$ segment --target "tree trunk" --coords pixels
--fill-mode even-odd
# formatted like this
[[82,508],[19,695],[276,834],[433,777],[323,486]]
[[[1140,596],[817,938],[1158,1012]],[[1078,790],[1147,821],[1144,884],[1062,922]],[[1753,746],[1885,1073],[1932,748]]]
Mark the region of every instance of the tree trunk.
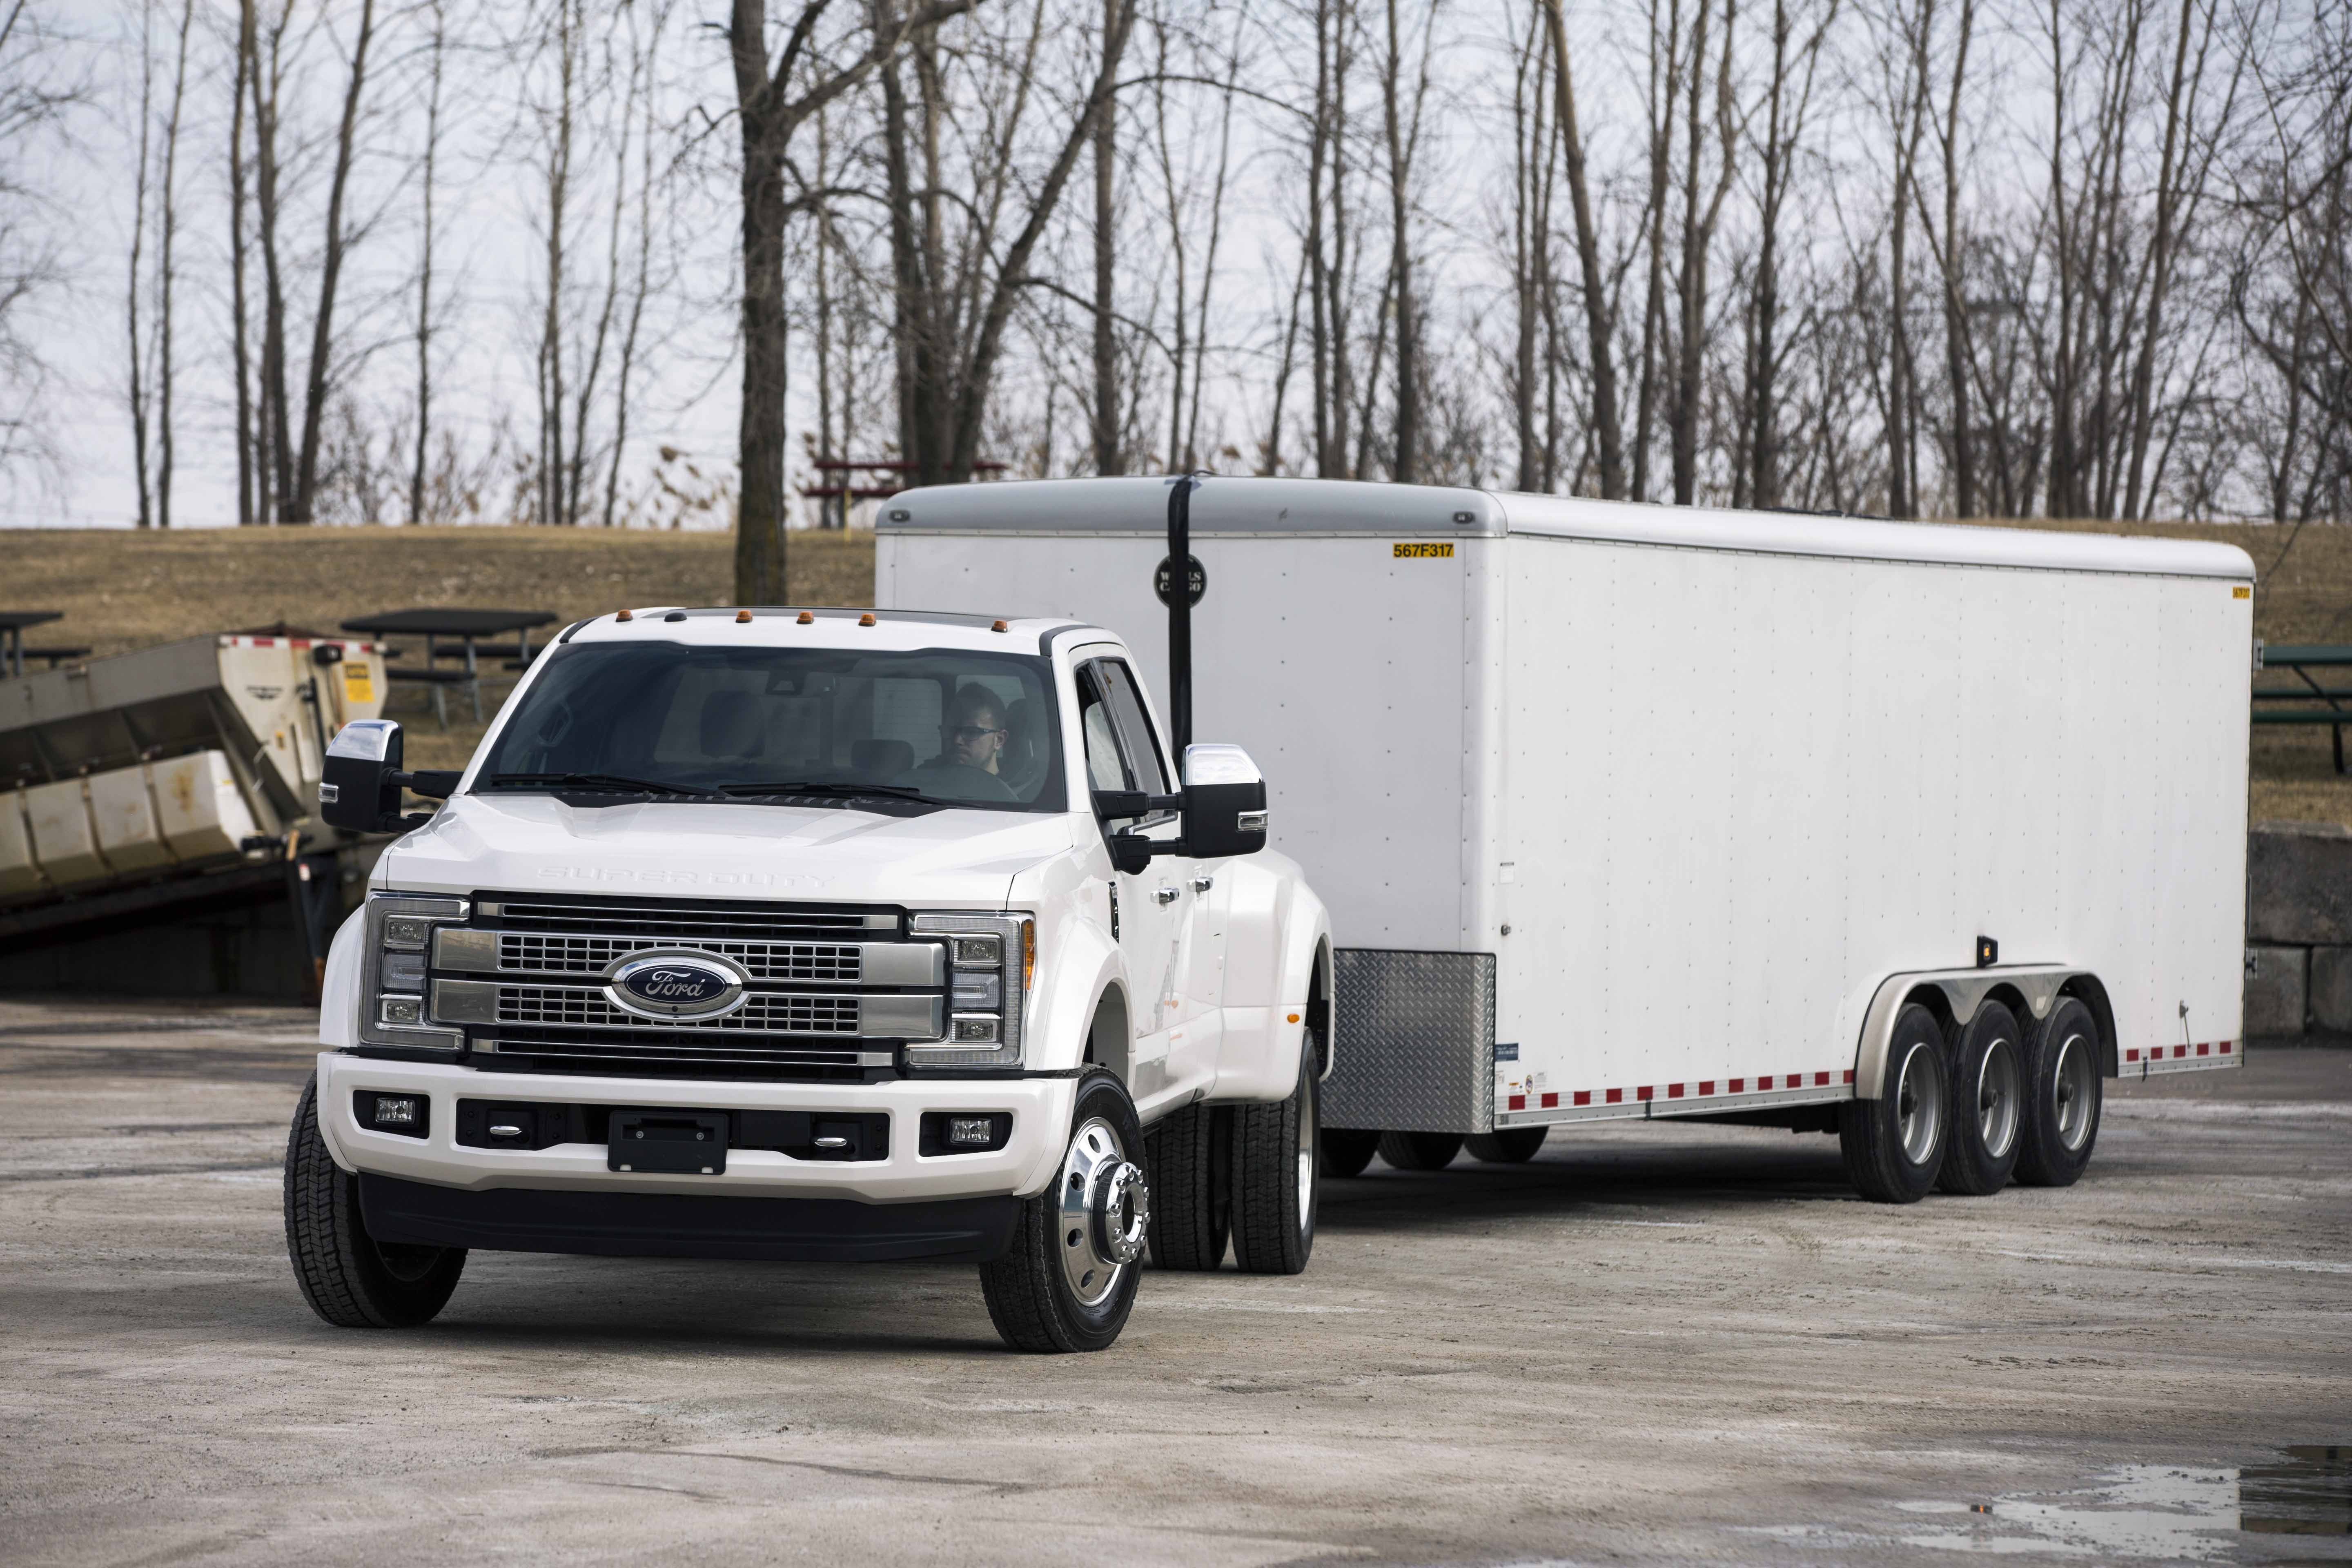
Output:
[[[1091,424],[1097,473],[1106,476],[1123,475],[1118,345],[1115,331],[1116,213],[1114,205],[1117,123],[1116,100],[1107,99],[1096,111],[1093,123],[1094,226],[1093,229],[1094,304],[1092,329],[1094,365],[1094,403]],[[1106,28],[1115,18],[1120,0],[1105,0]]]
[[1546,24],[1551,45],[1557,103],[1555,113],[1570,188],[1584,305],[1593,405],[1593,431],[1600,451],[1600,487],[1604,499],[1621,499],[1625,493],[1622,437],[1612,338],[1613,327],[1573,90],[1570,63],[1559,0],[1544,0]]
[[322,255],[319,300],[313,321],[299,467],[291,504],[282,521],[306,524],[313,521],[319,450],[331,369],[332,321],[340,276],[349,237],[342,227],[342,207],[354,152],[359,110],[364,86],[367,55],[373,31],[374,0],[363,0],[339,128],[326,219],[325,247]]

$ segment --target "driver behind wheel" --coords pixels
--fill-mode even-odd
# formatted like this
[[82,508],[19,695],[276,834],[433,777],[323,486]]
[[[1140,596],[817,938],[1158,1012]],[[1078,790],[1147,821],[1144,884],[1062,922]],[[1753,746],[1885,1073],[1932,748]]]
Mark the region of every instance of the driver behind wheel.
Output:
[[916,767],[911,776],[919,787],[972,799],[1009,799],[1017,798],[999,775],[1001,756],[1009,733],[1000,699],[981,683],[969,682],[958,689],[946,706],[941,723],[941,749],[937,755]]

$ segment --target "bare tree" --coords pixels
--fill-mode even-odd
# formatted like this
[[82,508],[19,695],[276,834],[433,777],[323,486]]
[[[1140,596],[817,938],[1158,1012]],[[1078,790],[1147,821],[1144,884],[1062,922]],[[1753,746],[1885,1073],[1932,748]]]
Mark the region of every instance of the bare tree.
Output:
[[153,101],[153,40],[154,0],[142,0],[140,19],[140,89],[137,110],[138,130],[132,216],[125,300],[127,334],[128,407],[131,428],[138,528],[153,527],[153,506],[150,473],[150,401],[152,394],[148,356],[152,345],[142,340],[142,308],[148,282],[142,259],[146,239]]
[[433,344],[435,333],[436,212],[448,32],[446,0],[425,0],[430,18],[426,69],[425,116],[418,169],[420,233],[415,324],[416,371],[413,464],[408,495],[407,520],[412,526],[425,523],[428,459],[433,434]]
[[[1601,490],[1605,499],[1617,499],[1626,494],[1622,449],[1623,442],[1616,382],[1611,289],[1602,269],[1599,237],[1573,89],[1571,62],[1559,0],[1544,0],[1545,19],[1552,53],[1552,68],[1558,98],[1556,117],[1570,190],[1588,340],[1588,372],[1591,384],[1593,433],[1598,445]],[[1654,235],[1652,284],[1654,295],[1662,279],[1656,238]],[[1645,345],[1643,438],[1646,446],[1648,368]],[[1662,213],[1664,187],[1660,180],[1654,199]],[[1704,36],[1706,0],[1701,0],[1700,36]]]

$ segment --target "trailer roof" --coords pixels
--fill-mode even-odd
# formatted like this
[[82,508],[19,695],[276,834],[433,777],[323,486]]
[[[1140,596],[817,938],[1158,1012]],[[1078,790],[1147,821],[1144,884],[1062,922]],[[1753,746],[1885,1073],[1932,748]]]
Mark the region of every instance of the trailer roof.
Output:
[[[1200,535],[1499,537],[1509,533],[1653,545],[1928,563],[2252,580],[2255,568],[2244,551],[2221,543],[2066,531],[1616,502],[1449,488],[1299,479],[1210,478],[1191,498],[1190,527]],[[1157,533],[1165,530],[1169,478],[987,482],[904,490],[885,505],[876,526],[884,532]]]

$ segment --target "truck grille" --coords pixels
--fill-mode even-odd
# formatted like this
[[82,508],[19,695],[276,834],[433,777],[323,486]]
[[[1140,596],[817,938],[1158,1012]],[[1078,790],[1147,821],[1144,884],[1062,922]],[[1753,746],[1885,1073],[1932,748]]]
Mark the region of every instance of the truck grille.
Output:
[[856,1037],[860,1031],[859,998],[791,993],[753,993],[739,1009],[718,1017],[672,1021],[645,1019],[614,1007],[599,990],[548,986],[500,985],[497,996],[497,1019],[499,1024],[567,1025],[584,1027],[821,1035]]
[[[735,940],[704,934],[692,940],[693,947],[734,961],[754,980],[857,984],[861,977],[860,950],[856,945]],[[680,939],[574,934],[541,934],[504,931],[499,937],[499,965],[500,972],[543,973],[601,973],[633,952],[675,946]]]
[[[473,899],[471,929],[495,933],[496,964],[435,970],[436,1007],[446,991],[467,993],[461,1014],[478,1058],[506,1069],[853,1081],[897,1064],[896,1039],[932,1037],[944,1026],[944,985],[898,983],[898,971],[863,944],[886,944],[894,961],[908,931],[904,911],[887,908],[535,894],[517,897],[485,890]],[[687,948],[726,959],[743,971],[751,988],[741,1005],[722,1016],[670,1020],[645,1018],[614,1005],[604,983],[614,965],[641,952]]]

